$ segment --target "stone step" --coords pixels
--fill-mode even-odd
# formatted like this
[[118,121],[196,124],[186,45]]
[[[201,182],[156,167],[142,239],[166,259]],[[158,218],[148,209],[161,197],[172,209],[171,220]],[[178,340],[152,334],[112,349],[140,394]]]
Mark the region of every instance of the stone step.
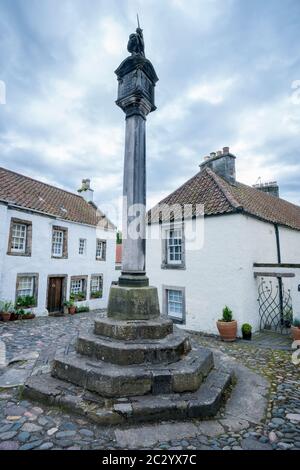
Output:
[[114,364],[125,365],[149,363],[175,362],[188,353],[191,348],[189,336],[177,329],[173,334],[169,335],[162,339],[158,340],[139,340],[135,342],[131,341],[126,342],[95,335],[92,331],[80,333],[77,339],[76,346],[76,351],[80,354],[88,356],[100,360]]
[[27,381],[23,390],[23,396],[53,406],[57,406],[88,419],[100,425],[132,424],[136,423],[166,420],[204,419],[211,418],[217,414],[224,400],[226,391],[232,382],[231,374],[219,369],[214,369],[206,380],[196,392],[155,396],[142,396],[117,399],[107,399],[64,381],[56,379],[49,374],[31,376]]
[[125,341],[143,339],[162,339],[173,332],[173,323],[170,319],[162,317],[156,320],[142,321],[120,321],[110,318],[96,318],[94,326],[94,334],[102,336]]
[[141,366],[121,366],[91,359],[71,352],[67,355],[55,357],[52,368],[52,375],[57,378],[74,384],[80,386],[89,391],[94,392],[106,397],[115,397],[154,394],[152,395],[171,393],[193,392],[197,390],[202,382],[214,365],[212,352],[206,349],[203,348],[193,351],[181,360],[175,363],[158,365],[149,364]]

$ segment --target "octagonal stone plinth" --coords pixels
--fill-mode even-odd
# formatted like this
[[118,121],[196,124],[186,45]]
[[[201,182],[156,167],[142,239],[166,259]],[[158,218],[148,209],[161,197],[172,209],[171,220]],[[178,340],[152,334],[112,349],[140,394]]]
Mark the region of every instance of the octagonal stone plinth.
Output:
[[103,318],[95,320],[94,333],[98,335],[118,340],[128,341],[131,340],[160,339],[165,337],[173,332],[173,323],[170,319],[161,317],[161,318],[146,321],[140,320],[122,321],[111,318]]
[[179,329],[173,334],[159,340],[120,341],[102,337],[93,334],[92,332],[82,333],[78,336],[76,344],[76,350],[79,354],[91,357],[95,359],[113,364],[125,365],[151,363],[163,363],[164,361],[175,362],[190,351],[191,347],[188,334],[183,334]]
[[126,321],[131,320],[146,320],[158,318],[160,313],[157,289],[154,287],[137,287],[111,286],[107,313],[109,318]]

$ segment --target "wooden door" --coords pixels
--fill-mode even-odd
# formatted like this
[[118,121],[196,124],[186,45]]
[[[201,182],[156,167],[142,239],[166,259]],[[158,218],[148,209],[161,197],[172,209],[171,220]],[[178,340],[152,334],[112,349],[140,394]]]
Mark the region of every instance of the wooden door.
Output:
[[58,312],[62,311],[62,294],[63,278],[56,278],[52,277],[54,278],[49,278],[48,295],[48,309],[49,313]]

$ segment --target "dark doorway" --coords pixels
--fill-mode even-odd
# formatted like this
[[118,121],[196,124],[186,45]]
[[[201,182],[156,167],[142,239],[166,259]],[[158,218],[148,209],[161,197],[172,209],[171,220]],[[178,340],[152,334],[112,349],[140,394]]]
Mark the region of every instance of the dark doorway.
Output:
[[48,290],[48,303],[47,307],[49,314],[57,313],[61,313],[63,308],[63,286],[64,278],[62,277],[50,277],[49,279]]

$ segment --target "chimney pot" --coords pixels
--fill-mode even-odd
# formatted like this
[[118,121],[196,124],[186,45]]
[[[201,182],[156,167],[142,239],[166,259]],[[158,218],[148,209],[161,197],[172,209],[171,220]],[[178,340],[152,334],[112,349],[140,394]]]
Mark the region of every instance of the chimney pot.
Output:
[[223,150],[223,154],[226,155],[230,153],[230,148],[228,147],[224,147]]
[[80,191],[79,189],[79,194],[88,202],[93,202],[93,195],[94,191],[91,188],[91,184],[90,186],[91,181],[88,177],[87,179],[82,179],[82,185]]
[[210,154],[210,158],[212,158],[216,157],[216,153],[215,152],[211,152]]
[[217,156],[221,156],[222,155],[222,151],[217,151]]

